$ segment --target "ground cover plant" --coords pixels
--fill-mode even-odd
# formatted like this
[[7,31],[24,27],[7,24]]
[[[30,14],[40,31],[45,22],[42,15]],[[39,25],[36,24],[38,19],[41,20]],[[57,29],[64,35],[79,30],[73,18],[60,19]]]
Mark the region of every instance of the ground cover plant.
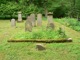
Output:
[[[25,21],[21,23],[17,23],[16,28],[12,28],[10,24],[10,21],[9,20],[5,20],[4,22],[4,20],[0,20],[0,60],[65,60],[63,59],[68,60],[80,60],[79,55],[80,57],[80,40],[79,42],[80,38],[80,33],[76,31],[71,29],[71,28],[65,26],[65,32],[67,35],[68,36],[72,38],[73,40],[73,42],[71,43],[54,43],[46,44],[46,43],[44,44],[46,48],[46,50],[42,51],[40,51],[36,50],[36,43],[28,43],[24,42],[20,43],[11,43],[7,42],[10,38],[18,33],[23,32],[25,27],[24,26]],[[55,27],[57,29],[59,29],[60,25],[61,26],[63,25],[59,23],[54,21]],[[46,24],[46,19],[44,22],[43,20],[43,24]],[[28,32],[24,33],[25,34]]]
[[38,29],[37,27],[32,29],[34,30],[31,32],[25,31],[27,32],[20,32],[14,35],[11,39],[17,40],[21,40],[21,39],[25,40],[30,39],[46,39],[44,40],[49,39],[55,39],[53,40],[62,39],[67,39],[68,38],[64,31],[60,28],[57,30],[52,29],[54,30],[51,29],[41,28]]
[[62,18],[60,19],[56,19],[55,21],[59,22],[64,25],[73,29],[80,32],[80,21],[76,20],[78,19],[70,18]]

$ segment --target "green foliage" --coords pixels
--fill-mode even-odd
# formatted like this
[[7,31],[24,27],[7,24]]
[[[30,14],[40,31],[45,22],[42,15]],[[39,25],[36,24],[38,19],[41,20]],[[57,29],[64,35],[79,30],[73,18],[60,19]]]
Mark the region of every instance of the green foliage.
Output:
[[80,25],[80,22],[78,20],[71,18],[61,18],[63,19],[55,20],[55,21],[59,22],[64,25],[70,27],[75,30],[80,32],[80,27],[79,29]]
[[[19,6],[15,3],[8,2],[7,4],[1,4],[0,8],[0,12],[1,16],[10,17],[15,17],[13,16],[17,14],[17,10],[18,12],[20,8],[21,10],[20,6]],[[16,5],[16,6],[15,7],[15,5]]]
[[22,9],[23,15],[27,15],[33,13],[37,13],[38,11],[37,6],[34,6],[34,4],[30,4],[29,6],[26,6]]
[[53,31],[49,29],[47,30],[41,30],[30,32],[24,32],[20,33],[22,32],[16,34],[13,38],[16,39],[61,39],[59,38],[63,39],[61,38],[66,38],[68,37],[64,34],[66,33],[61,30],[60,29],[56,31]]
[[[0,1],[0,17],[4,18],[6,18],[2,16],[8,15],[11,16],[9,18],[15,17],[16,16],[18,11],[22,11],[23,13],[22,12],[23,16],[25,16],[32,13],[41,13],[46,15],[46,13],[44,12],[49,11],[54,13],[54,15],[52,16],[57,17],[65,17],[63,16],[77,17],[78,16],[79,18],[80,14],[80,10],[79,6],[80,6],[79,0],[3,0],[5,1]],[[7,17],[9,16],[5,16]]]
[[53,16],[58,18],[63,17],[67,16],[66,15],[67,9],[65,6],[60,6],[55,9],[53,14],[55,14]]
[[67,34],[66,36],[65,31],[63,31],[61,27],[60,27],[58,31],[58,32],[61,38],[62,37],[67,37]]
[[[18,5],[17,3],[16,3],[12,1],[5,4],[3,4],[4,2],[4,0],[0,7],[0,14],[5,16],[6,15],[10,15],[11,16],[15,13],[17,13],[17,11],[22,10],[24,16],[25,13],[25,15],[28,14],[32,13],[37,12],[41,12],[43,8],[42,9],[43,5],[43,4],[44,2],[42,0],[38,1],[34,1],[36,2],[35,4],[33,0],[33,2],[29,0],[27,1],[23,0],[25,1],[20,0]],[[24,5],[23,3],[26,2],[26,4]],[[26,5],[28,2],[29,4],[30,5]],[[36,4],[37,4],[37,5],[36,6]],[[37,7],[39,8],[36,8]],[[37,10],[38,11],[36,11],[36,10]],[[43,2],[43,3],[42,3],[42,2]]]

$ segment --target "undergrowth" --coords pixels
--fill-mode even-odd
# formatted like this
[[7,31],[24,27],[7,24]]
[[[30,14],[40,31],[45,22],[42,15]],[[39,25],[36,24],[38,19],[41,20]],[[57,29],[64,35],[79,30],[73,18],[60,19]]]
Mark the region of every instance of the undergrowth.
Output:
[[55,30],[48,29],[46,30],[40,29],[37,31],[27,32],[29,31],[25,32],[21,32],[16,34],[13,38],[14,39],[61,39],[59,38],[63,39],[61,38],[67,38],[67,36],[64,31],[60,28],[59,29],[55,31]]
[[62,24],[75,30],[80,32],[80,21],[76,20],[78,19],[70,18],[60,18],[62,19],[58,19],[54,20]]

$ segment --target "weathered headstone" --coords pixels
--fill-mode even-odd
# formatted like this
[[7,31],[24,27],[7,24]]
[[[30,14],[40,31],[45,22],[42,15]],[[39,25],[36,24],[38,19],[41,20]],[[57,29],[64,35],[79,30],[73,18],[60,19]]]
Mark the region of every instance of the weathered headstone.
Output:
[[43,44],[36,44],[36,49],[40,51],[45,50],[46,50],[46,49]]
[[30,15],[31,17],[32,25],[33,27],[36,26],[35,15],[36,14],[32,14]]
[[18,22],[22,22],[22,17],[21,12],[18,12]]
[[11,19],[11,27],[15,27],[16,26],[16,22],[15,19]]
[[42,14],[37,14],[37,26],[42,26]]
[[25,31],[27,31],[31,32],[32,30],[32,26],[31,17],[29,15],[25,23]]
[[50,12],[49,12],[47,17],[48,21],[47,28],[52,28],[53,29],[54,28],[53,19],[53,14]]

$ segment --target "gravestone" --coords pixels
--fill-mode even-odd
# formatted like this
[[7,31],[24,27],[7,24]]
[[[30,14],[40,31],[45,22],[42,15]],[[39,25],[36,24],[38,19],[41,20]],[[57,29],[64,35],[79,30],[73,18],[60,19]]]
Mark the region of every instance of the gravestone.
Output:
[[32,25],[33,27],[36,26],[35,14],[31,14],[30,16],[31,16]]
[[50,12],[49,11],[47,18],[48,21],[47,28],[52,28],[53,29],[54,28],[53,19],[53,14]]
[[42,14],[37,14],[37,26],[42,26]]
[[21,12],[18,12],[18,22],[22,22],[22,17]]
[[45,50],[46,50],[43,44],[36,44],[36,49],[40,51]]
[[27,31],[31,32],[32,30],[32,25],[31,18],[32,17],[28,16],[26,21],[25,24],[25,31]]
[[16,26],[16,22],[15,19],[11,19],[11,27],[15,27]]

